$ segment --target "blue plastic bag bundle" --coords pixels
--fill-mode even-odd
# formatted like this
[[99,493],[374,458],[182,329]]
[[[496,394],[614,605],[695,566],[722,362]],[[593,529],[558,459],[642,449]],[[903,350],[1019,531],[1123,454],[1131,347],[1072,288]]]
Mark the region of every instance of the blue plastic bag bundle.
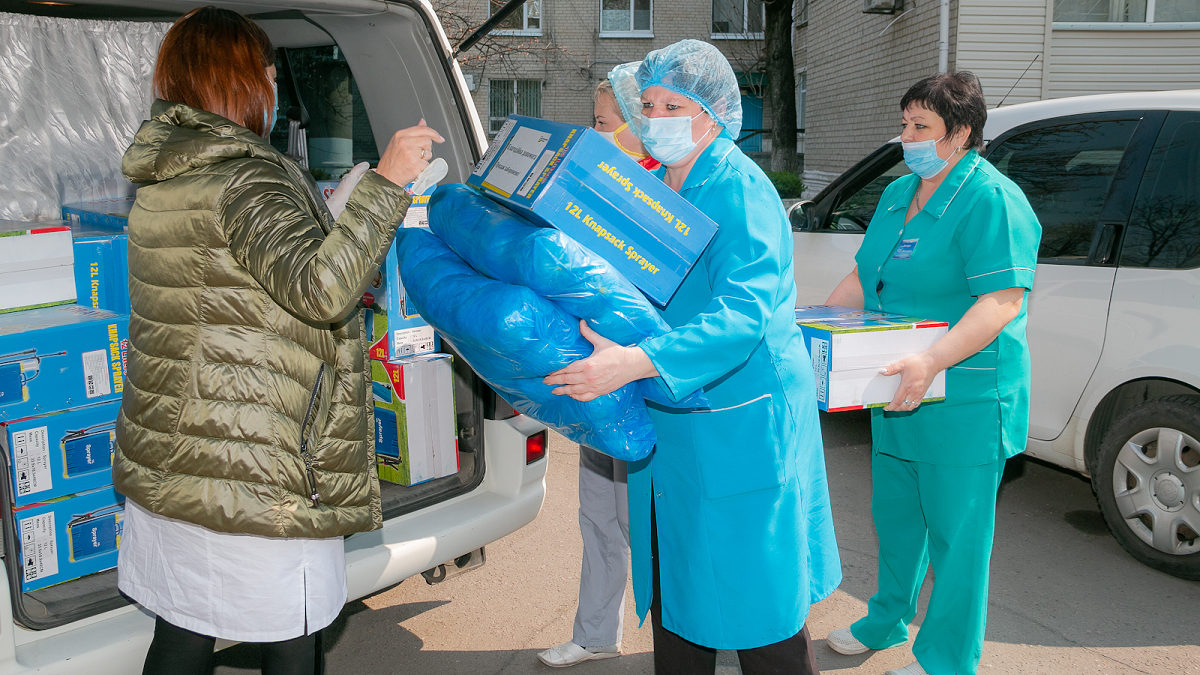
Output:
[[619,459],[631,461],[648,456],[657,439],[638,387],[632,384],[587,403],[551,393],[553,388],[542,383],[543,377],[593,353],[592,345],[579,333],[577,320],[530,289],[485,277],[467,264],[434,235],[420,229],[401,229],[395,242],[409,301],[475,371],[519,411],[543,422],[576,442],[588,445]]
[[[491,278],[528,289],[551,302],[571,316],[585,319],[598,334],[622,345],[635,345],[647,338],[665,334],[671,329],[640,291],[604,260],[557,229],[539,227],[464,184],[439,186],[429,201],[430,229],[448,246],[473,268]],[[708,404],[703,392],[696,392],[676,403],[658,380],[642,380],[638,384],[643,397],[664,405],[681,408],[703,407]]]

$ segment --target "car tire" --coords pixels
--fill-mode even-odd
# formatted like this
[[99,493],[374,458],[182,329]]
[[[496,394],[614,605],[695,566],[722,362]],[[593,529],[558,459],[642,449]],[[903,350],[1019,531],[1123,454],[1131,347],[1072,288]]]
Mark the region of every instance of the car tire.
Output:
[[1149,400],[1126,411],[1111,426],[1101,444],[1092,481],[1099,508],[1114,538],[1135,559],[1155,569],[1183,579],[1200,580],[1200,396],[1179,395]]

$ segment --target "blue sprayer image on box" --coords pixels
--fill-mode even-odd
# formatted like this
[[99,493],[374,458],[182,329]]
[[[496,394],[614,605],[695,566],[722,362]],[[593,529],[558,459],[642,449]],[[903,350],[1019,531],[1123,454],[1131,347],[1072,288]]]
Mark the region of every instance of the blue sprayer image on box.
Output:
[[469,177],[469,184],[539,225],[556,227],[610,263],[658,306],[665,306],[718,230],[715,223],[593,129],[514,115],[509,118]]
[[128,316],[72,304],[0,315],[0,422],[59,411],[88,404],[119,400],[124,388],[125,362],[128,345]]
[[22,569],[21,592],[30,592],[116,567],[123,526],[124,500],[110,485],[96,490],[14,509],[15,533],[19,541]]
[[87,491],[112,484],[111,472],[116,420],[120,409],[120,401],[76,407],[65,411],[0,423],[0,445],[11,465],[12,496],[15,506],[21,506]]

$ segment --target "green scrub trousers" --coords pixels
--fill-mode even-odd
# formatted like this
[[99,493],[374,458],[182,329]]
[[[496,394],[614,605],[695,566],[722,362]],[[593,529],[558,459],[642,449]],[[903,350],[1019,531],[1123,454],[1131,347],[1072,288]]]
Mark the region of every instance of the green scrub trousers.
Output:
[[879,543],[878,590],[868,603],[868,615],[851,626],[854,637],[873,650],[904,644],[908,639],[908,627],[917,612],[917,600],[930,563],[936,577],[927,611],[913,648],[914,656],[931,675],[962,673],[961,665],[973,669],[981,657],[986,619],[990,554],[993,541],[996,494],[1006,460],[979,466],[942,466],[875,454],[872,463],[873,490],[872,512]]

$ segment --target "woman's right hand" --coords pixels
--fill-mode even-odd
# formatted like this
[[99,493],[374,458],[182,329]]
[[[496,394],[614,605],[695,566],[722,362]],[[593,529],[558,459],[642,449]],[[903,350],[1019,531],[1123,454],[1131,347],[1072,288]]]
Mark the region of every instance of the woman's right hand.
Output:
[[402,188],[412,183],[427,166],[432,158],[432,143],[442,143],[445,139],[437,132],[426,125],[423,118],[417,126],[399,130],[393,136],[379,161],[376,172]]

